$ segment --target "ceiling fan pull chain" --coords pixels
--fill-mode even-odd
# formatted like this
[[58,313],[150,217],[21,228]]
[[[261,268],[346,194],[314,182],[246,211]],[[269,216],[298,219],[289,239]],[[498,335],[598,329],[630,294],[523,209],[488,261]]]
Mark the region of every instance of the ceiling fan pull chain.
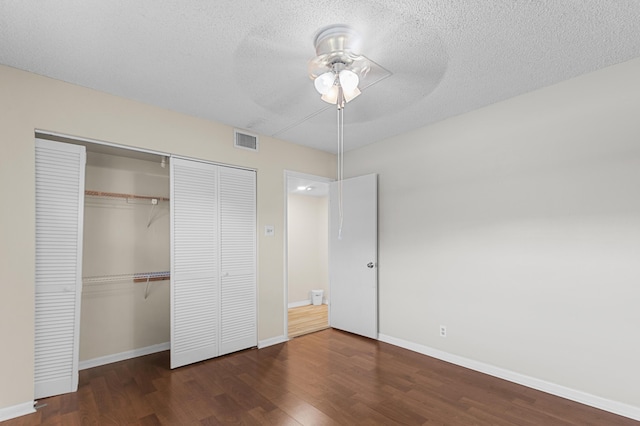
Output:
[[[344,136],[343,132],[344,124],[343,118],[344,106],[343,102],[339,102],[337,110],[338,143],[338,169],[337,173],[338,181],[338,209],[339,213],[338,240],[342,240],[342,234],[344,214],[343,205],[343,166],[344,144]],[[341,89],[339,97],[342,93]]]

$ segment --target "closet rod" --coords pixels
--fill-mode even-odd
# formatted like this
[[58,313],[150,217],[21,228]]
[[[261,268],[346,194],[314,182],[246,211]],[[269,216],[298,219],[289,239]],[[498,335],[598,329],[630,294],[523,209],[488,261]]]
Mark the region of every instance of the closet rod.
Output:
[[128,281],[133,280],[134,283],[144,282],[146,285],[144,299],[148,298],[151,282],[155,281],[170,280],[170,271],[163,271],[161,272],[152,272],[128,274],[83,277],[83,283],[88,283],[110,282],[119,281]]
[[170,199],[166,197],[150,196],[120,193],[107,192],[91,190],[85,190],[85,195],[89,196],[106,197],[116,198],[135,199],[140,199],[151,200],[155,199],[161,201],[169,201]]
[[88,283],[110,282],[123,281],[144,282],[166,280],[170,278],[170,271],[164,271],[160,272],[151,272],[127,274],[112,275],[92,276],[83,277],[83,282]]

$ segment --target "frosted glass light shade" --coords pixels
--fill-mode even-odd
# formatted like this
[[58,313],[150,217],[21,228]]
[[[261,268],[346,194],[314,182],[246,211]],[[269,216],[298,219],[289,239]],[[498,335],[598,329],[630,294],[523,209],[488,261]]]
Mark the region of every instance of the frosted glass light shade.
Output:
[[340,84],[345,92],[353,92],[358,86],[359,82],[359,78],[357,74],[350,70],[345,69],[339,72],[339,78]]
[[357,87],[353,90],[348,92],[345,90],[343,92],[345,101],[348,102],[355,98],[362,93],[360,91]]
[[320,94],[325,95],[331,90],[334,85],[336,75],[331,71],[329,71],[317,77],[314,81],[314,85],[316,89]]
[[339,91],[339,87],[334,85],[330,88],[328,92],[321,97],[322,100],[328,103],[332,104],[336,104],[338,100]]

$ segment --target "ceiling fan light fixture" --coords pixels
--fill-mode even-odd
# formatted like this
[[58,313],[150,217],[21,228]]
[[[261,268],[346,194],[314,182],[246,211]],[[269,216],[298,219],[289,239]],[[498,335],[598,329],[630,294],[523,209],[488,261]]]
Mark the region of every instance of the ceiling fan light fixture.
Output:
[[340,91],[339,86],[335,85],[333,85],[329,90],[329,91],[321,96],[321,99],[326,102],[332,104],[336,104],[338,103],[339,91]]
[[349,91],[343,90],[344,102],[349,102],[354,99],[361,94],[361,91],[356,87],[351,91]]
[[[358,88],[359,78],[356,73],[348,69],[343,69],[340,71],[330,71],[322,74],[314,80],[314,85],[317,91],[322,95],[321,99],[326,102],[332,104],[336,104],[340,102],[349,102],[362,93]],[[337,64],[343,67],[343,64]],[[339,95],[342,91],[342,96]]]
[[322,95],[326,95],[334,86],[335,81],[336,77],[335,73],[331,71],[323,73],[314,80],[314,85],[317,91]]
[[344,104],[354,99],[361,93],[358,87],[360,81],[368,72],[370,67],[368,59],[358,53],[360,46],[360,38],[354,29],[346,25],[339,24],[325,27],[317,32],[314,41],[317,56],[308,62],[309,77],[313,80],[316,90],[322,95],[321,99],[328,103],[336,105],[340,108],[344,107]]
[[345,94],[357,90],[359,82],[359,78],[356,73],[348,69],[343,69],[339,74],[339,82],[345,93]]

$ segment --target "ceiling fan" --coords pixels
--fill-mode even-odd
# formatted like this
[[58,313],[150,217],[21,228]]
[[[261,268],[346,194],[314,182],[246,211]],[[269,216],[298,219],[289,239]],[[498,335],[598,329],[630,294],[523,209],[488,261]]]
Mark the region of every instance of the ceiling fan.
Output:
[[[400,114],[422,100],[437,87],[446,69],[447,57],[436,28],[404,19],[391,10],[387,15],[382,26],[373,9],[366,8],[344,15],[341,21],[331,21],[332,16],[319,14],[292,17],[290,25],[283,29],[274,29],[271,22],[257,25],[247,33],[237,47],[232,67],[240,90],[248,94],[257,112],[242,128],[285,140],[306,139],[311,147],[336,152],[328,143],[333,137],[332,129],[327,127],[331,107],[339,104],[335,76],[343,89],[344,103],[349,103],[349,111],[345,117],[345,135],[352,143],[349,148],[361,145],[361,141],[371,137],[371,132],[374,127]],[[359,78],[355,84],[348,79],[349,73],[343,73],[342,83],[338,75],[345,69],[351,71]],[[408,122],[415,122],[415,113],[406,117]],[[420,39],[420,49],[415,49],[415,37]],[[315,81],[322,92],[316,96]],[[316,27],[308,27],[315,22],[320,24]]]
[[361,77],[365,77],[371,67],[371,61],[359,53],[360,39],[356,31],[345,25],[338,24],[322,28],[315,34],[314,43],[317,56],[309,61],[309,76],[314,82],[315,89],[321,94],[321,99],[328,103],[337,105],[338,149],[337,153],[338,211],[338,239],[342,239],[343,215],[343,180],[344,136],[344,105],[361,94],[358,87]]
[[358,87],[361,78],[365,77],[371,68],[372,61],[359,53],[360,45],[360,38],[357,32],[349,26],[338,24],[325,27],[319,30],[314,37],[314,44],[317,56],[310,60],[308,65],[310,78],[314,81],[315,88],[322,95],[321,99],[328,103],[338,105],[339,109],[362,93]]

